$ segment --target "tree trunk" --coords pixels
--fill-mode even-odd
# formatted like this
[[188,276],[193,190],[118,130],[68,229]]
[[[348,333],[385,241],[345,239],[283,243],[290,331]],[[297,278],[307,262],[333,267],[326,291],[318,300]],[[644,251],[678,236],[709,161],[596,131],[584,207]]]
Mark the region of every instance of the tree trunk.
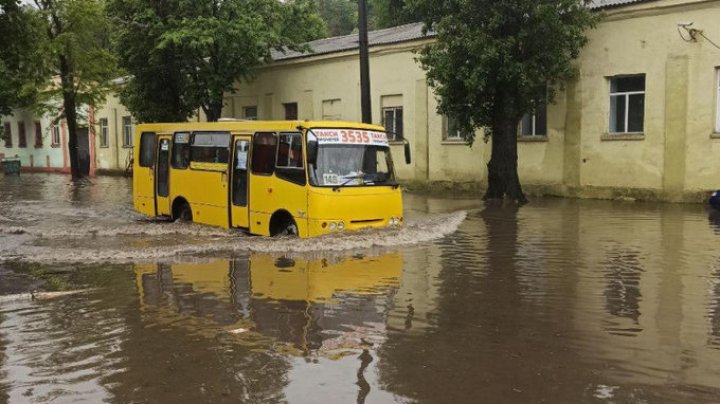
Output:
[[484,199],[487,200],[507,198],[521,204],[527,203],[527,200],[523,193],[520,183],[517,171],[517,130],[518,120],[510,118],[497,119],[492,129],[492,150],[491,159],[488,165],[488,187]]
[[68,60],[66,56],[62,55],[59,58],[61,82],[63,97],[63,105],[68,131],[68,145],[71,174],[73,180],[81,179],[82,175],[79,165],[77,143],[77,124],[76,101],[76,96],[74,86],[74,80]]
[[207,122],[216,122],[221,118],[222,114],[223,102],[223,98],[222,94],[218,96],[214,96],[207,106],[203,106],[203,110],[205,111]]

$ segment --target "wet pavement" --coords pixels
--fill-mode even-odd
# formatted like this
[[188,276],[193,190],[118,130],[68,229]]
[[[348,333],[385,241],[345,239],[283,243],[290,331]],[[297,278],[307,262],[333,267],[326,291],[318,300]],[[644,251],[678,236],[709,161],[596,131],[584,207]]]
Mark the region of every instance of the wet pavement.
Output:
[[[486,206],[476,200],[406,195],[406,228],[310,240],[270,240],[203,226],[152,222],[132,212],[129,180],[101,177],[75,187],[64,176],[26,175],[0,178],[0,403],[95,402],[128,403],[318,403],[720,403],[720,219],[702,206],[630,202],[539,199],[522,208]],[[21,293],[35,290],[35,298]]]

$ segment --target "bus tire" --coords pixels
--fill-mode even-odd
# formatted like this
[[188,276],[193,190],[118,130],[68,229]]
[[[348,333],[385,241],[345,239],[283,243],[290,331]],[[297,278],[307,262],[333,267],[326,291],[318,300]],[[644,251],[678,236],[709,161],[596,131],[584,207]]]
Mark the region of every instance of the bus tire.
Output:
[[175,220],[183,222],[192,222],[193,218],[192,211],[189,205],[186,201],[181,199],[176,201],[174,205],[176,205],[173,210],[173,216]]
[[298,226],[290,214],[285,211],[280,211],[275,213],[271,219],[270,224],[270,235],[273,237],[279,237],[284,236],[297,237],[299,234]]

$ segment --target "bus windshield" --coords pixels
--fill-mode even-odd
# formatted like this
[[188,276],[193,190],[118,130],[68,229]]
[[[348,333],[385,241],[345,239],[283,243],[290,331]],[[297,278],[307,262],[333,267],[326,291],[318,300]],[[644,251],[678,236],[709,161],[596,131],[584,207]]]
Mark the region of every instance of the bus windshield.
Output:
[[318,141],[316,163],[310,167],[309,177],[312,185],[337,187],[344,186],[361,186],[396,185],[393,166],[392,158],[386,134],[382,132],[352,129],[316,129],[310,132]]

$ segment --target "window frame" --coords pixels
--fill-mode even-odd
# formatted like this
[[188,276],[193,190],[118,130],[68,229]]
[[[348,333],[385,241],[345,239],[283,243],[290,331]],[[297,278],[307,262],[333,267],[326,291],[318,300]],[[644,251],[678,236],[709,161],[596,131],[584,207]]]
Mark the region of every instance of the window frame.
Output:
[[[547,123],[547,104],[543,104],[538,107],[544,108],[545,112],[545,126],[543,129],[543,133],[538,133],[538,126],[537,122],[538,118],[537,110],[532,113],[526,113],[521,119],[519,127],[519,136],[526,138],[543,138],[548,136]],[[524,125],[526,116],[530,119],[531,129],[529,133],[525,133],[524,129],[525,129]]]
[[[284,116],[286,121],[294,121],[299,120],[299,106],[297,102],[289,102],[287,103],[283,103],[284,111]],[[292,106],[294,109],[294,117],[289,117],[288,114],[288,108]]]
[[[637,74],[619,75],[608,77],[609,92],[608,105],[608,133],[612,136],[634,135],[643,134],[645,129],[645,102],[647,87],[647,76],[644,72]],[[630,96],[634,95],[642,95],[643,99],[642,121],[642,131],[629,131],[630,105]],[[615,131],[612,125],[612,120],[614,112],[612,106],[613,97],[623,97],[625,104],[625,112],[623,122],[624,131]],[[639,78],[642,77],[644,81],[642,91],[621,91],[614,92],[612,91],[613,81],[628,78]],[[617,116],[615,121],[618,121]]]
[[42,125],[40,121],[37,120],[33,122],[35,131],[35,142],[34,147],[37,148],[42,148],[43,146]]
[[465,143],[465,140],[461,132],[457,129],[458,136],[450,136],[451,120],[454,119],[449,116],[444,114],[443,119],[443,142],[454,143]]
[[4,144],[5,148],[11,148],[13,147],[12,136],[12,123],[10,122],[3,122],[3,129],[4,131],[3,136]]
[[108,118],[100,118],[99,121],[100,136],[99,147],[105,148],[109,148],[109,122]]
[[23,121],[19,121],[17,122],[18,130],[18,148],[27,148],[27,135],[26,131],[25,122]]
[[[258,109],[257,105],[247,105],[249,106],[244,106],[242,107],[242,111],[243,119],[247,120],[256,121],[258,120]],[[250,109],[254,109],[255,114],[253,115],[248,115],[248,110]]]
[[130,148],[134,147],[134,141],[133,137],[134,133],[132,121],[132,116],[128,115],[122,117],[123,137],[123,148]]
[[[398,106],[386,106],[381,108],[382,116],[382,126],[384,127],[387,134],[392,134],[392,137],[388,136],[389,143],[401,143],[404,138],[404,109],[402,105]],[[394,112],[393,113],[393,127],[391,131],[387,126],[386,117],[386,112],[390,111]],[[400,119],[401,125],[401,130],[399,134],[397,131],[397,111],[402,111],[402,118]],[[398,134],[401,136],[398,138]]]
[[[51,147],[60,147],[62,140],[62,135],[61,128],[59,124],[56,124],[51,126]],[[57,137],[57,143],[56,140],[56,135]]]

